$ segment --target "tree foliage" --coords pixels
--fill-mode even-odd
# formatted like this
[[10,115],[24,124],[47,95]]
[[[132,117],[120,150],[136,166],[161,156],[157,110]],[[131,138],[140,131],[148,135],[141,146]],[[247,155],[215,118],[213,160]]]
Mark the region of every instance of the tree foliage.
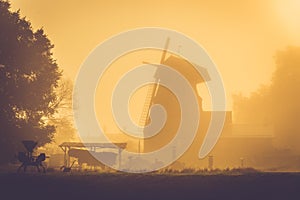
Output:
[[274,133],[276,144],[280,147],[288,149],[295,150],[300,153],[300,148],[299,144],[300,138],[300,125],[299,127],[300,112],[300,47],[289,47],[282,51],[278,51],[275,57],[276,61],[276,68],[274,72],[269,86],[264,86],[248,97],[245,97],[241,95],[236,95],[234,98],[234,110],[236,118],[239,122],[250,123],[266,123],[274,125]]
[[57,96],[57,112],[52,116],[48,119],[50,123],[56,125],[56,130],[51,142],[38,149],[44,152],[51,155],[51,154],[55,154],[62,153],[62,149],[58,146],[64,142],[80,142],[80,140],[76,133],[76,130],[74,126],[73,115],[73,103],[72,99],[73,93],[73,84],[71,80],[60,79],[59,83],[59,87],[55,89]]
[[0,163],[9,161],[12,157],[14,153],[22,148],[21,140],[29,139],[37,141],[38,145],[42,145],[50,141],[55,130],[54,126],[49,124],[48,120],[55,112],[58,104],[58,100],[55,89],[61,76],[61,73],[56,62],[52,57],[51,50],[53,46],[42,29],[33,30],[29,21],[20,17],[19,11],[15,12],[10,11],[10,3],[0,0],[0,97],[0,132],[1,136],[0,141]]

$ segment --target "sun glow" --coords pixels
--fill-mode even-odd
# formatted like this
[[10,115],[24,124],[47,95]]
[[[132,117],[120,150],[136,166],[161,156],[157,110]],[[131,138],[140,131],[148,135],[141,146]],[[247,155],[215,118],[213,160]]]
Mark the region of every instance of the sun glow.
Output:
[[280,19],[284,25],[284,27],[283,28],[287,30],[289,35],[299,37],[300,29],[300,0],[276,0],[276,10],[278,13]]

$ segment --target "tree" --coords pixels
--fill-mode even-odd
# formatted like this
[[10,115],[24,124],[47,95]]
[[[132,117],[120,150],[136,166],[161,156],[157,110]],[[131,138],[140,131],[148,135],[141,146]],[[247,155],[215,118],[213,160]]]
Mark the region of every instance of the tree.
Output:
[[300,114],[300,53],[300,47],[288,47],[286,50],[277,52],[276,57],[276,69],[274,73],[273,72],[272,82],[270,86],[270,93],[272,98],[272,102],[270,110],[270,114],[272,117],[275,127],[276,145],[280,147],[289,149],[294,150],[298,153],[300,153],[300,148],[299,144],[300,138],[300,128],[299,124]]
[[258,90],[248,97],[244,97],[241,95],[234,96],[234,112],[237,119],[247,123],[269,123],[274,125],[274,132],[275,140],[274,144],[278,147],[292,150],[297,153],[300,153],[300,147],[299,143],[300,139],[300,125],[299,127],[300,112],[300,47],[289,47],[283,51],[278,51],[275,57],[276,61],[276,68],[273,74],[270,85],[262,87]]
[[63,153],[61,148],[58,146],[64,142],[80,142],[80,140],[76,133],[76,130],[74,126],[73,116],[72,111],[73,113],[73,103],[72,99],[73,91],[73,84],[71,80],[60,79],[59,85],[55,90],[57,94],[58,99],[57,100],[57,112],[52,116],[48,119],[50,124],[55,125],[56,129],[55,133],[51,142],[38,149],[48,154],[54,154]]
[[33,140],[37,141],[39,146],[43,145],[51,141],[52,136],[55,131],[55,126],[50,124],[47,119],[54,115],[58,104],[58,100],[55,89],[61,76],[61,73],[55,60],[53,59],[51,50],[53,46],[42,29],[33,30],[29,21],[24,18],[20,18],[19,11],[15,12],[10,11],[10,3],[0,0],[0,97],[0,159],[0,163],[5,163],[12,159],[14,154],[18,151],[23,150],[21,140]]

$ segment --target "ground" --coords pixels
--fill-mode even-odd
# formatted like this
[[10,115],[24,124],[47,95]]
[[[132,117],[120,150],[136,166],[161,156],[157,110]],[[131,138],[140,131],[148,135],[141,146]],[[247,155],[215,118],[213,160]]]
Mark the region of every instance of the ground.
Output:
[[69,173],[55,172],[43,174],[33,173],[20,174],[12,172],[8,173],[1,172],[0,175],[0,186],[3,199],[88,199],[123,199],[152,199],[156,200],[161,199],[182,199],[186,200],[193,199],[217,199],[228,200],[237,199],[242,200],[259,199],[270,200],[279,199],[300,199],[300,173],[259,173],[228,175],[221,174],[215,175],[204,175],[178,174],[174,175],[166,174],[142,174],[108,173]]

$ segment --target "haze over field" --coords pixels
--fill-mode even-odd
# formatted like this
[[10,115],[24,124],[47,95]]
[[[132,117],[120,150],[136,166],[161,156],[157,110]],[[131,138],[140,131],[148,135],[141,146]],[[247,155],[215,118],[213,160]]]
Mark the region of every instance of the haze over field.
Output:
[[62,1],[58,0],[46,1],[33,0],[29,2],[20,0],[12,0],[12,8],[16,10],[20,8],[22,16],[26,16],[31,21],[34,29],[43,27],[51,40],[55,44],[54,55],[58,63],[63,69],[66,76],[74,80],[80,66],[89,53],[97,45],[113,35],[135,28],[151,26],[173,29],[183,33],[195,40],[205,48],[217,65],[223,79],[226,91],[228,103],[228,110],[232,109],[232,94],[239,92],[247,95],[256,90],[260,84],[268,84],[271,78],[271,74],[275,70],[274,59],[275,52],[289,45],[300,45],[300,14],[299,10],[300,4],[298,0],[240,1],[236,0],[220,1],[215,0],[211,1],[173,1],[90,1],[86,2],[78,1]]
[[[164,155],[172,160],[166,164],[174,169],[212,170],[216,168],[222,169],[251,167],[264,170],[287,170],[291,171],[300,169],[300,154],[298,142],[300,137],[300,130],[297,121],[300,117],[299,95],[300,57],[300,0],[266,0],[240,1],[236,0],[220,1],[155,1],[89,1],[31,0],[30,3],[20,0],[12,0],[10,9],[8,3],[1,0],[0,27],[0,43],[1,107],[0,124],[3,125],[2,154],[6,156],[2,163],[8,163],[24,144],[34,144],[27,153],[31,158],[35,147],[52,155],[51,159],[65,162],[63,171],[71,166],[71,160],[77,161],[80,169],[85,164],[90,167],[105,166],[89,154],[89,150],[105,156],[108,142],[120,143],[122,147],[118,152],[118,166],[137,166],[142,163],[139,170],[145,170],[144,166],[157,165],[163,170],[160,160],[153,159],[148,163],[144,160],[135,159],[131,155],[143,156],[148,153],[156,152],[171,143]],[[178,45],[178,54],[167,52],[174,43],[175,39],[165,34],[163,40],[159,32],[161,46],[165,44],[165,51],[154,49],[141,49],[127,53],[115,59],[109,66],[99,79],[91,68],[98,65],[87,65],[88,76],[75,83],[77,74],[83,62],[97,46],[111,37],[122,32],[143,27],[158,27],[177,31],[193,39],[205,49],[217,66],[226,91],[226,113],[210,109],[211,99],[207,86],[217,78],[207,66],[193,66],[190,61],[184,60],[180,53],[185,51],[184,46]],[[131,92],[131,83],[120,81],[128,71],[146,62],[152,67],[144,71],[146,75],[150,74],[154,81],[150,84],[137,87]],[[147,131],[147,126],[156,120],[160,122],[164,121],[162,115],[156,115],[150,120],[150,107],[156,104],[161,104],[168,119],[155,135]],[[157,67],[157,63],[170,66],[182,75],[183,79]],[[176,93],[165,85],[165,80],[174,81],[174,86],[185,99],[183,103]],[[211,142],[205,156],[201,157],[199,151],[207,139]],[[128,121],[137,126],[141,138],[132,135],[132,127],[128,127]],[[224,121],[218,119],[215,125],[210,127],[214,114],[224,114]],[[128,100],[117,95],[116,84],[121,82],[120,94],[129,94]],[[146,43],[155,37],[140,33],[141,40]],[[179,155],[181,146],[188,138],[192,141],[186,145],[186,151]],[[116,113],[126,117],[130,120],[120,123],[116,119]],[[99,124],[108,138],[96,140],[100,133]],[[190,95],[185,85],[192,86],[192,94],[197,90],[199,95]],[[23,163],[38,164],[23,156]],[[216,129],[214,137],[206,137],[211,129]],[[116,46],[110,44],[110,52],[119,52]],[[172,143],[180,130],[182,134],[178,141]],[[218,100],[222,98],[222,89],[218,88]],[[119,44],[125,45],[134,43],[128,40]],[[185,113],[180,105],[188,105]],[[89,146],[74,142],[90,142]],[[192,129],[180,129],[182,124]],[[103,53],[92,58],[101,59]],[[194,70],[199,67],[201,75]],[[136,77],[126,76],[131,81]],[[98,86],[95,91],[91,84]],[[117,153],[112,157],[117,161]],[[58,161],[55,167],[62,165]],[[111,101],[116,96],[118,101]],[[172,32],[164,30],[168,35]],[[224,102],[218,101],[218,106]],[[44,153],[42,159],[47,159]],[[146,79],[140,74],[139,78]],[[134,154],[125,154],[126,151]],[[181,82],[187,80],[188,84]]]

